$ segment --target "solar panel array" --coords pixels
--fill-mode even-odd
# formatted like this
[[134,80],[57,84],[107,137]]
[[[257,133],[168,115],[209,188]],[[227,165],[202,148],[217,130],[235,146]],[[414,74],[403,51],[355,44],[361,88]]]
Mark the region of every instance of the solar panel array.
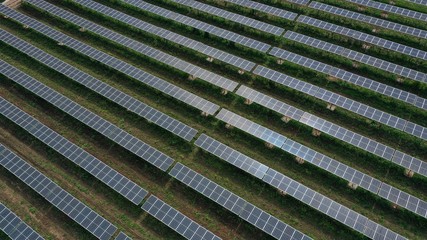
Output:
[[[357,184],[365,189],[374,193],[377,193],[380,186],[380,181],[377,180],[356,170],[329,157],[303,145],[290,139],[287,139],[283,136],[258,124],[251,121],[225,109],[222,109],[217,118],[233,126],[258,138],[262,136],[259,132],[262,131],[269,131],[286,139],[281,145],[275,145],[279,148],[314,165],[350,182]],[[253,129],[261,129],[258,132],[254,132]]]
[[370,24],[387,29],[393,30],[402,33],[410,35],[416,37],[427,39],[427,31],[408,26],[377,18],[355,12],[340,8],[330,5],[318,2],[312,1],[309,5],[309,7],[315,9],[333,14],[347,18],[363,22]]
[[30,17],[2,5],[0,8],[0,12],[46,36],[80,53],[105,65],[120,72],[161,92],[198,109],[208,114],[214,114],[219,108],[219,106],[183,89],[176,86],[166,81],[148,73],[134,66],[105,53],[66,35]]
[[196,1],[192,0],[170,0],[173,2],[195,9],[199,11],[213,15],[217,17],[223,18],[242,25],[249,27],[271,34],[278,36],[282,35],[285,30],[282,28],[266,23],[250,18],[221,9],[216,7]]
[[[93,1],[87,0],[89,1],[79,1],[78,3],[92,10],[112,18],[116,20],[148,33],[162,38],[180,45],[191,49],[214,58],[249,72],[255,65],[254,63],[221,50],[212,47],[192,39],[162,28],[156,26],[120,12]],[[143,6],[148,4],[141,1],[134,2],[126,2],[132,4],[136,7]]]
[[[313,164],[332,173],[373,193],[387,200],[421,216],[427,219],[427,202],[413,196],[396,188],[378,180],[353,168],[347,166],[314,151],[288,139],[283,147],[293,154],[299,156]],[[210,153],[248,173],[262,180],[270,168],[222,143],[204,134],[203,134],[194,142],[197,146]]]
[[284,74],[262,66],[257,66],[253,73],[259,76],[266,78],[279,84],[293,89],[307,94],[314,97],[343,108],[352,112],[388,126],[425,140],[427,140],[427,128],[413,123],[395,116],[342,96],[330,91],[324,89],[289,76]]
[[223,0],[226,2],[232,3],[241,6],[260,11],[280,18],[285,19],[292,21],[295,20],[298,15],[298,14],[268,5],[249,0]]
[[312,239],[302,233],[248,202],[242,198],[205,177],[189,168],[179,163],[178,162],[170,172],[170,175],[181,182],[228,210],[255,226],[261,230],[277,239],[292,239],[299,240]]
[[[420,97],[416,95],[382,83],[373,80],[324,63],[278,48],[274,47],[269,53],[271,55],[276,57],[307,68],[311,69],[315,71],[335,77],[342,80],[356,85],[361,87],[375,92],[404,102],[412,105],[418,107],[416,103]],[[425,105],[423,109],[427,110],[427,105]],[[422,99],[423,102],[426,99]]]
[[390,230],[358,213],[311,189],[301,184],[270,168],[264,178],[264,181],[273,186],[285,192],[289,195],[301,201],[315,209],[344,224],[349,227],[372,239],[405,239],[404,237]]
[[194,240],[220,240],[220,238],[215,235],[208,230],[198,224],[178,211],[152,194],[142,206],[142,209],[166,225],[187,239]]
[[284,38],[291,40],[319,49],[342,56],[352,60],[357,61],[382,70],[399,75],[406,78],[421,82],[427,83],[427,74],[408,68],[377,58],[349,49],[330,43],[298,33],[292,31],[288,31],[284,34]]
[[216,118],[225,122],[233,126],[245,126],[242,130],[272,145],[280,148],[284,143],[287,139],[286,137],[271,130],[239,116],[236,114],[223,108],[222,108],[216,116]]
[[10,239],[15,240],[43,240],[45,239],[41,236],[28,225],[23,221],[13,212],[0,202],[0,231],[4,232]]
[[[415,19],[427,22],[427,14],[407,9],[375,1],[367,0],[345,0],[360,5],[377,9],[383,11],[388,12]],[[424,4],[426,4],[425,2],[424,0]]]
[[27,3],[31,4],[56,16],[85,29],[92,32],[120,45],[124,46],[169,66],[175,68],[192,76],[203,80],[228,91],[233,91],[237,87],[238,83],[185,61],[139,42],[113,31],[87,20],[72,13],[64,10],[42,0],[28,0]]
[[288,2],[297,4],[302,5],[306,5],[312,0],[285,0]]
[[224,160],[229,163],[260,179],[264,176],[266,171],[267,171],[268,167],[260,163],[249,157],[244,155],[237,151],[215,140],[204,134],[203,134],[195,141],[195,145],[203,149]]
[[169,131],[187,141],[191,141],[197,133],[197,130],[196,130],[173,118],[153,108],[134,98],[99,80],[88,74],[69,64],[68,64],[57,58],[22,40],[6,31],[0,29],[1,34],[0,39],[2,41],[53,69],[61,73],[69,78],[103,96],[132,112]]
[[[1,144],[0,145],[0,164],[11,173],[17,177],[29,187],[39,194],[50,203],[92,234],[99,239],[104,240],[109,240],[118,228],[112,224],[107,220],[94,211],[76,198],[63,189],[43,174],[29,164],[17,155]],[[5,101],[1,97],[0,102],[0,108],[7,106]]]
[[[259,92],[242,85],[238,90],[236,94],[246,98],[271,110],[292,118],[306,125],[314,128],[356,147],[371,153],[387,160],[391,161],[396,150],[392,148],[368,138],[335,124],[291,106]],[[427,176],[427,164],[420,160],[413,157],[409,165],[394,161],[398,164],[422,175]],[[307,154],[298,154],[307,157]],[[302,145],[298,144],[298,147],[303,147]],[[313,162],[313,158],[308,161]],[[286,150],[290,151],[290,148]]]
[[427,0],[407,0],[410,2],[422,5],[426,5],[427,7]]
[[[227,40],[253,49],[259,51],[263,52],[267,52],[271,46],[267,44],[261,42],[244,36],[221,28],[215,26],[181,14],[171,11],[143,1],[135,0],[122,0],[126,3],[140,9],[162,17],[168,19],[175,21],[179,23],[208,33],[213,35]],[[77,0],[82,4],[84,4],[79,0]]]
[[120,232],[115,239],[116,240],[132,240],[132,238],[128,237],[125,233],[121,232]]
[[[33,117],[12,104],[6,103],[7,106],[1,109],[0,114],[12,121],[18,117],[19,121],[13,121],[19,126],[66,158],[82,168],[96,178],[136,205],[140,204],[147,194],[147,191],[136,184],[112,168],[59,134],[48,127]],[[23,85],[32,85],[32,88],[41,87],[43,84],[37,84],[36,80],[14,68],[11,65],[5,66],[4,62],[0,60],[1,73],[7,77],[15,79]],[[50,93],[46,88],[46,93]]]
[[302,23],[318,28],[334,33],[358,40],[380,47],[403,54],[408,56],[417,58],[427,60],[427,52],[407,46],[378,37],[358,31],[330,23],[306,16],[300,15],[297,20],[298,22]]
[[94,130],[131,152],[165,172],[171,165],[175,161],[168,156],[119,128],[115,125],[109,122],[88,110],[66,97],[43,84],[32,78],[28,77],[29,78],[13,78],[11,79],[25,88],[53,105]]
[[[369,237],[371,233],[365,230],[366,221],[370,221],[370,224],[375,224],[378,228],[378,232],[374,233],[379,235],[384,234],[383,239],[389,239],[384,237],[386,235],[390,237],[402,237],[395,233],[371,221],[362,215],[318,193],[270,168],[267,168],[267,170],[262,177],[263,180],[270,185],[283,191],[295,198],[303,202],[338,221],[358,231]],[[201,135],[197,141],[199,146],[203,149],[217,156],[225,155],[229,154],[230,148],[219,142],[205,135]],[[203,182],[199,177],[187,170],[183,171],[183,175],[191,175],[188,177],[184,178],[185,183],[200,192],[200,190],[197,190],[197,182]],[[381,182],[366,175],[371,181],[375,180],[377,186],[374,192],[376,195],[380,189],[382,182]],[[364,175],[363,173],[359,173],[359,177]],[[381,233],[384,229],[388,233]],[[359,218],[362,222],[357,222]],[[191,179],[198,179],[195,181]],[[208,186],[209,184],[203,184]]]

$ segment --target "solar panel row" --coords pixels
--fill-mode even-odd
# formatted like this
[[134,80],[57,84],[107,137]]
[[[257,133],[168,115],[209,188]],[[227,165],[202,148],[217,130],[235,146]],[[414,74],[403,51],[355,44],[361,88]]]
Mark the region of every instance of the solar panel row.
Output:
[[305,186],[270,168],[263,180],[273,186],[319,211],[340,222],[351,228],[372,239],[382,239],[386,240],[393,239],[407,239],[396,233],[373,221],[349,208],[344,206],[325,196]]
[[377,18],[351,11],[322,3],[313,1],[309,5],[309,7],[315,9],[326,12],[336,15],[355,20],[367,23],[376,26],[396,31],[402,33],[421,38],[427,39],[427,31],[408,26]]
[[427,74],[408,68],[377,58],[346,48],[320,40],[298,33],[292,31],[288,31],[284,34],[284,38],[291,40],[319,49],[342,56],[352,60],[360,62],[388,72],[393,73],[406,78],[421,82],[427,83]]
[[[147,194],[147,191],[142,188],[109,166],[48,127],[33,117],[12,104],[8,104],[8,108],[1,109],[0,114],[12,121],[19,116],[19,120],[14,120],[16,124],[66,158],[82,168],[96,178],[111,188],[136,205],[140,204]],[[1,75],[2,74],[20,84],[39,92],[45,96],[51,95],[55,95],[54,91],[44,86],[36,80],[20,71],[12,66],[0,60]]]
[[187,239],[194,240],[220,240],[220,238],[215,235],[208,230],[198,224],[175,209],[152,194],[142,206],[142,209],[166,225]]
[[427,6],[427,0],[407,0],[410,2],[418,4]]
[[[262,177],[263,181],[295,198],[338,221],[358,231],[367,236],[377,236],[377,239],[404,239],[404,238],[380,225],[373,222],[362,215],[318,193],[270,168],[266,168],[268,169]],[[178,166],[178,174],[182,174],[177,178],[185,183],[203,194],[201,189],[208,189],[208,194],[203,195],[208,196],[213,192],[214,196],[219,196],[223,190],[214,185],[200,177],[195,173],[185,169],[181,171]],[[197,140],[203,149],[218,156],[218,154],[228,156],[227,152],[221,152],[221,149],[225,149],[230,148],[205,135],[203,135]],[[239,201],[233,201],[235,204],[227,202],[229,207],[237,205],[241,207],[243,204]],[[227,199],[234,199],[232,196]],[[211,199],[217,202],[219,200]],[[369,227],[371,229],[365,229]],[[223,195],[228,196],[228,194]]]
[[[305,154],[300,154],[296,151],[292,150],[292,153],[305,159],[307,159],[313,164],[333,173],[338,176],[367,190],[387,200],[421,216],[425,218],[427,217],[427,202],[424,201],[376,179],[353,168],[347,166],[329,158],[322,158],[321,154],[316,154],[313,150],[305,151],[309,148],[299,148]],[[204,134],[202,134],[195,142],[196,145],[206,151],[235,166],[244,171],[262,180],[266,175],[270,168],[224,144]],[[296,143],[288,139],[285,144],[289,142],[288,146]],[[314,156],[314,158],[310,158],[310,156]]]
[[[29,187],[39,194],[50,203],[92,234],[99,239],[104,240],[109,240],[118,228],[101,216],[76,198],[63,189],[51,180],[13,152],[1,144],[0,145],[0,165],[17,177]],[[0,98],[0,108],[4,109],[7,104],[3,98]]]
[[195,78],[199,78],[205,81],[228,91],[233,91],[237,87],[238,83],[185,61],[144,44],[101,26],[76,15],[72,13],[59,8],[54,5],[41,0],[28,0],[26,2],[50,13],[51,14],[85,29],[116,43],[131,49],[143,55],[147,56],[174,68],[186,73]]
[[198,20],[157,6],[152,4],[147,3],[143,1],[133,0],[122,0],[126,3],[140,9],[162,17],[168,19],[175,21],[183,25],[193,27],[191,28],[197,29],[227,40],[258,51],[265,52],[270,48],[270,45],[261,42],[241,35]]
[[43,84],[32,78],[22,79],[12,78],[12,80],[21,85],[28,90],[47,101],[53,105],[94,130],[141,158],[162,170],[166,171],[171,165],[175,161],[168,156],[119,128],[115,125],[109,122],[88,110],[66,97]]
[[125,233],[121,232],[120,232],[115,239],[116,240],[132,240],[132,238],[128,237]]
[[285,19],[292,21],[295,20],[298,15],[298,14],[268,5],[249,0],[223,0],[226,2],[232,3],[241,6],[260,11],[280,18]]
[[[258,138],[274,145],[272,141],[268,139],[266,140],[263,133],[268,132],[272,135],[275,135],[285,139],[282,145],[277,147],[291,154],[315,165],[337,176],[357,185],[362,187],[367,190],[377,195],[382,183],[378,180],[360,172],[327,156],[285,137],[280,134],[260,125],[238,115],[223,108],[217,116],[218,119]],[[412,157],[406,161],[402,160],[405,164],[399,163],[398,161],[392,160],[393,162],[417,172],[427,177],[427,164]],[[416,198],[413,198],[413,202],[421,202],[420,209],[416,209],[415,213],[419,214],[426,218],[424,206],[425,202]],[[373,149],[368,149],[369,151],[382,150],[377,143],[371,143]],[[359,138],[353,136],[356,140]],[[395,156],[391,155],[395,158],[399,158]],[[401,155],[400,159],[404,159]],[[399,152],[398,155],[403,153]]]
[[[336,78],[375,92],[383,95],[389,97],[399,100],[417,107],[419,106],[416,103],[420,97],[414,94],[387,85],[359,75],[350,72],[315,60],[275,47],[269,52],[269,54],[278,58],[310,69]],[[425,105],[423,109],[427,111],[427,105]],[[421,98],[421,101],[425,101],[425,99]]]
[[[345,0],[360,5],[377,9],[383,11],[388,12],[415,19],[427,22],[427,14],[407,9],[379,2],[368,0]],[[426,4],[426,2],[421,0],[422,1],[418,0],[418,3],[422,3]]]
[[5,6],[1,5],[0,8],[0,13],[8,16],[18,22],[23,24],[48,37],[82,54],[103,64],[145,84],[161,92],[198,109],[207,114],[214,114],[219,108],[219,106],[183,89],[176,86],[166,81],[148,73],[134,66],[105,53],[66,35],[32,18]]
[[312,0],[286,0],[286,1],[297,4],[302,5],[306,5]]
[[15,240],[43,240],[45,239],[41,236],[28,225],[23,221],[13,212],[0,202],[0,231],[4,232],[10,239]]
[[311,96],[340,107],[367,118],[404,132],[422,139],[427,140],[427,128],[408,121],[358,102],[324,89],[281,73],[262,66],[257,66],[253,72],[254,74],[270,80],[276,83],[307,94]]
[[[79,4],[116,20],[148,33],[162,38],[177,44],[183,46],[219,60],[249,72],[256,64],[244,59],[207,45],[192,39],[162,28],[156,26],[120,12],[93,1],[87,0],[89,1],[79,1]],[[135,7],[143,6],[147,3],[140,1],[134,2],[126,2],[130,4],[134,4]]]
[[99,94],[127,109],[148,120],[182,138],[187,141],[191,141],[197,133],[198,131],[173,118],[153,108],[134,98],[99,80],[71,65],[66,63],[17,37],[5,31],[0,29],[0,40],[53,69],[61,73],[69,78]]
[[[334,137],[356,147],[371,153],[387,160],[391,161],[396,150],[392,148],[368,138],[335,124],[291,106],[243,85],[237,90],[236,94],[267,108],[285,116],[293,119],[311,127]],[[398,164],[407,168],[424,176],[427,176],[427,163],[424,162],[418,159],[413,158],[408,168],[408,164],[403,165],[398,163]]]
[[247,221],[261,230],[277,239],[292,239],[299,240],[312,239],[299,231],[264,211],[253,205],[239,196],[224,188],[200,174],[185,166],[179,163],[177,163],[169,174],[176,179],[191,188],[243,219]]
[[403,54],[412,57],[418,58],[423,60],[427,60],[427,52],[417,49],[401,44],[381,38],[368,34],[348,28],[337,25],[306,16],[300,15],[297,20],[297,22],[301,23],[325,30],[334,33],[339,34],[351,38],[374,45],[380,47]]
[[284,29],[270,24],[266,23],[237,14],[206,4],[197,1],[191,0],[170,0],[173,2],[195,9],[202,12],[232,21],[248,27],[250,27],[273,35],[280,36],[284,31]]

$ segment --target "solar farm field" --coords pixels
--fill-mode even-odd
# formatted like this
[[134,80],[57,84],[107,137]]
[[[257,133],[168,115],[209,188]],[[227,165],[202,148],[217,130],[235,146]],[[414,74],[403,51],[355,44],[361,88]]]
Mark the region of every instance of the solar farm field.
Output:
[[427,1],[423,0],[6,0],[0,1],[0,143],[0,239],[92,239],[111,240],[146,239],[189,239],[193,240],[244,239],[371,239],[380,240],[427,239]]

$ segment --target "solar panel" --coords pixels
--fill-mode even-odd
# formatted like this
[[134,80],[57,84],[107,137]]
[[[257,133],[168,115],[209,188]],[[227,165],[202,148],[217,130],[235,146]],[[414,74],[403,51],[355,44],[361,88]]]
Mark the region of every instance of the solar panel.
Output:
[[125,233],[121,232],[120,232],[115,239],[116,240],[132,240],[132,238],[128,237]]
[[[157,6],[149,3],[137,0],[122,0],[126,3],[140,9],[162,17],[168,19],[178,22],[183,25],[188,26],[208,33],[213,35],[227,40],[253,49],[258,51],[265,52],[272,46],[261,42],[244,36],[221,28],[215,26],[198,20]],[[84,3],[79,0],[79,3],[83,5]],[[254,63],[252,67],[256,66]]]
[[426,5],[427,7],[427,0],[407,0],[410,2],[422,5]]
[[313,208],[344,224],[362,234],[372,239],[405,239],[404,237],[370,220],[364,216],[348,208],[321,194],[270,168],[264,178],[265,182],[275,187],[289,195],[303,202]]
[[300,15],[297,20],[297,22],[303,23],[308,25],[341,35],[358,40],[364,42],[393,51],[412,57],[427,60],[427,52],[404,45],[381,38],[368,34],[348,28],[337,25],[306,16]]
[[[87,0],[89,1],[80,1],[79,4],[112,18],[119,22],[121,22],[148,33],[162,38],[193,50],[224,62],[249,72],[255,65],[255,63],[249,61],[218,49],[212,47],[205,44],[170,31],[156,26],[120,12],[93,1]],[[133,3],[135,7],[139,7],[145,5],[146,3],[140,1]]]
[[0,202],[0,231],[4,232],[10,239],[15,240],[43,240],[45,239],[41,236],[28,225],[23,221],[13,212]]
[[[32,45],[5,31],[0,29],[0,40],[15,48],[25,54],[37,60],[43,64],[59,72],[78,83],[105,97],[113,102],[134,113],[165,129],[187,141],[191,141],[197,133],[197,130],[188,126],[181,122],[159,111],[103,82],[67,63],[51,55]],[[9,73],[11,79],[16,73]],[[3,62],[2,64],[8,64]]]
[[171,177],[172,176],[189,187],[195,190],[216,203],[237,215],[241,218],[247,221],[261,230],[277,239],[312,239],[290,226],[286,224],[259,208],[253,205],[237,195],[224,188],[200,174],[185,166],[179,163],[178,162],[170,172]]
[[[395,14],[414,19],[422,21],[427,22],[427,14],[407,9],[387,4],[374,1],[366,0],[345,0],[360,5],[377,9],[386,12],[394,13]],[[417,3],[420,3],[425,5],[427,4],[425,0],[418,0]],[[408,0],[410,1],[414,1],[415,3],[415,0]]]
[[[329,75],[350,83],[386,96],[399,100],[417,107],[415,103],[419,97],[416,95],[387,85],[362,76],[358,75],[336,67],[293,53],[276,47],[269,52],[269,54],[279,58],[310,69],[321,73]],[[427,111],[427,105],[426,108]]]
[[343,17],[363,22],[376,26],[387,29],[410,35],[416,37],[427,39],[427,31],[408,26],[377,18],[355,12],[318,2],[312,1],[309,5],[309,7],[315,9],[326,12]]
[[421,126],[387,113],[350,99],[335,93],[305,82],[299,80],[284,74],[262,66],[257,66],[253,73],[256,75],[266,78],[279,84],[307,94],[314,97],[343,108],[352,112],[401,131],[404,131],[412,135],[422,139],[427,140],[427,129]]
[[69,160],[82,168],[96,178],[136,205],[140,204],[147,194],[148,192],[129,179],[98,159],[48,127],[33,117],[12,104],[3,99],[1,100],[2,106],[0,109],[0,114],[7,118],[22,128],[48,146]]
[[394,203],[399,206],[409,210],[425,218],[427,218],[427,202],[413,196],[396,188],[385,183],[383,183],[379,192],[378,195]]
[[287,31],[284,36],[284,38],[291,40],[319,49],[342,56],[352,60],[360,62],[376,68],[408,78],[417,81],[427,83],[427,74],[408,68],[377,58],[346,48],[320,40],[298,33],[290,31]]
[[352,131],[346,129],[338,125],[318,117],[307,112],[305,112],[300,120],[300,122],[305,124],[327,134],[346,142],[347,143],[362,149],[378,156],[387,160],[391,160],[393,156],[395,149],[382,144],[371,139],[363,136]]
[[115,125],[107,121],[66,97],[34,79],[28,76],[21,78],[12,78],[10,79],[19,84],[26,89],[60,109],[82,123],[86,125],[104,136],[119,145],[160,169],[166,171],[171,165],[175,161],[168,156],[119,128]]
[[118,228],[101,216],[62,188],[10,150],[1,144],[0,145],[0,164],[6,169],[18,178],[50,203],[92,234],[99,239],[104,240],[109,240]]
[[263,177],[268,168],[268,167],[239,152],[228,146],[204,134],[203,134],[195,141],[195,145],[212,154],[218,157],[250,174],[260,179]]
[[256,10],[284,19],[292,21],[295,20],[298,15],[299,14],[295,13],[278,8],[274,7],[264,4],[249,0],[223,0],[226,2],[232,3],[241,6]]
[[138,68],[92,47],[86,44],[68,36],[32,18],[2,5],[0,8],[1,13],[8,16],[18,22],[25,25],[46,36],[88,57],[101,63],[126,75],[157,90],[204,112],[207,114],[214,114],[219,108],[219,106],[198,96],[155,76],[143,71]]
[[220,238],[215,235],[211,232],[198,224],[158,198],[153,195],[151,195],[143,205],[142,209],[178,233],[182,236],[187,239],[196,240],[220,240]]
[[284,116],[289,117],[293,119],[298,121],[301,117],[304,112],[301,110],[262,93],[245,86],[241,85],[239,89],[237,90],[236,94],[258,104],[278,113]]
[[141,54],[186,73],[193,77],[198,78],[228,91],[233,91],[237,87],[238,83],[217,74],[209,71],[190,63],[151,47],[113,31],[87,20],[72,13],[59,8],[54,5],[41,0],[28,0],[27,3],[31,4],[56,16],[85,29],[116,43],[131,49]]
[[287,0],[285,1],[301,5],[306,5],[312,0]]
[[273,25],[269,24],[250,18],[221,9],[207,4],[201,3],[197,1],[191,0],[170,0],[173,2],[183,5],[214,16],[226,19],[233,22],[262,31],[263,32],[279,36],[284,32],[284,29]]
[[223,108],[222,108],[216,116],[216,118],[233,126],[237,127],[243,131],[248,133],[272,145],[280,148],[283,145],[287,138],[284,136],[276,132],[271,130],[251,121],[236,114]]

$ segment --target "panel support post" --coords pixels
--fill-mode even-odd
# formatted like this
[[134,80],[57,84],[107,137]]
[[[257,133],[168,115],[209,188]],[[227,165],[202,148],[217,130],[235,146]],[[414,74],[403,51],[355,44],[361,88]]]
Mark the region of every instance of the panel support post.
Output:
[[313,136],[317,137],[321,135],[321,131],[317,130],[318,129],[313,128],[312,133]]
[[352,182],[349,182],[348,185],[348,187],[354,190],[356,190],[358,186],[358,185]]
[[274,148],[274,145],[270,143],[266,142],[265,145],[266,147],[270,149]]
[[305,162],[305,160],[299,157],[296,157],[295,160],[298,164],[304,164]]
[[327,104],[327,109],[332,110],[330,111],[334,111],[336,109],[336,105],[334,105],[330,103]]
[[284,122],[287,123],[292,119],[290,117],[284,116],[280,119]]
[[413,171],[409,169],[405,169],[404,174],[406,177],[412,178],[414,175],[414,171]]

